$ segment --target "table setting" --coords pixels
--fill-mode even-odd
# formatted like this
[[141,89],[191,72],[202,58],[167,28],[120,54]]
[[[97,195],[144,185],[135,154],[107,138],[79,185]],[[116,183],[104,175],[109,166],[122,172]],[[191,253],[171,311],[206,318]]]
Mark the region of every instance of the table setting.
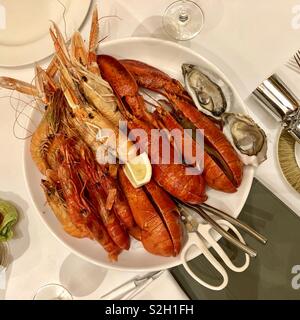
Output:
[[[255,0],[250,3],[236,0],[188,1],[154,0],[150,3],[134,0],[32,0],[23,2],[0,0],[0,62],[1,145],[0,172],[0,299],[15,300],[162,300],[270,298],[264,289],[274,286],[274,298],[297,298],[297,289],[291,284],[294,267],[299,264],[296,235],[300,214],[300,113],[299,104],[300,54],[299,50],[300,4],[295,0]],[[163,145],[167,140],[175,154],[184,157],[184,162],[154,162],[163,158]],[[273,269],[275,247],[289,256]],[[242,284],[252,280],[253,291],[245,292]],[[202,157],[200,163],[189,153],[191,149]],[[152,140],[156,130],[161,140]],[[175,131],[181,135],[178,142]]]

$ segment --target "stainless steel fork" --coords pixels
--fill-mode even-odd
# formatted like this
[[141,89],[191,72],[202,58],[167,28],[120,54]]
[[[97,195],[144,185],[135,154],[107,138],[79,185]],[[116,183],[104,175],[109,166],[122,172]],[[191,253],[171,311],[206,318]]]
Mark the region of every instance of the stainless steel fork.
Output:
[[298,50],[294,56],[286,63],[286,66],[292,70],[293,71],[300,74],[300,50]]

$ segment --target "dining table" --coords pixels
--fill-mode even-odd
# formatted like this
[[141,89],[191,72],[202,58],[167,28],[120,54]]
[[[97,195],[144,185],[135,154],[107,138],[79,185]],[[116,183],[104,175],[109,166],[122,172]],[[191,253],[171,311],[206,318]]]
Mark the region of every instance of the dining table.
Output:
[[[277,153],[277,141],[282,127],[254,98],[252,93],[260,83],[275,73],[279,74],[299,98],[300,96],[300,75],[286,65],[300,47],[300,26],[296,23],[300,0],[193,0],[202,8],[205,17],[204,27],[198,36],[188,41],[176,41],[166,34],[162,25],[162,15],[172,0],[93,0],[90,10],[80,30],[86,39],[88,37],[93,5],[98,4],[101,16],[108,18],[100,20],[100,30],[103,41],[135,37],[148,37],[176,42],[197,52],[214,64],[226,75],[246,104],[250,114],[266,132],[269,144],[268,159],[256,172],[251,191],[239,218],[268,238],[267,246],[258,246],[258,256],[252,260],[249,269],[242,273],[229,272],[229,285],[222,291],[211,291],[197,284],[186,272],[181,265],[169,270],[176,283],[190,300],[215,299],[221,300],[232,299],[300,299],[300,285],[295,285],[296,270],[300,270],[300,195],[290,187],[283,177],[278,164]],[[0,299],[32,299],[39,288],[49,283],[59,283],[66,287],[72,294],[74,298],[82,300],[97,299],[110,289],[123,283],[135,275],[129,272],[110,270],[92,264],[75,255],[50,233],[34,207],[25,181],[24,162],[24,140],[16,138],[13,132],[15,113],[11,107],[5,90],[0,90],[0,144],[1,148],[0,165],[0,199],[8,200],[16,206],[20,216],[14,231],[14,238],[9,241],[9,266],[6,272],[5,286],[0,287]],[[0,76],[8,76],[31,82],[33,75],[32,64],[23,67],[5,68],[0,66]],[[209,280],[214,282],[214,274],[204,257],[200,256],[191,261],[191,268]],[[221,241],[230,257],[238,263],[240,256],[234,247],[221,238]],[[162,293],[149,287],[151,299],[168,299],[168,288]],[[50,57],[40,62],[44,67],[49,63]],[[246,234],[245,239],[250,246],[254,242]]]

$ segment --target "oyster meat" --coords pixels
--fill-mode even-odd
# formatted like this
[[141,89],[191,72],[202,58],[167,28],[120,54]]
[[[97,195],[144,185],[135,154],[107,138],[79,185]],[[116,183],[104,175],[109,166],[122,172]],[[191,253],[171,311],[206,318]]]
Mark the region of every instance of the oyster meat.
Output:
[[210,77],[200,70],[197,66],[190,64],[182,64],[182,70],[185,81],[186,88],[188,92],[191,96],[198,109],[204,113],[210,116],[219,117],[226,111],[227,107],[227,102],[225,96],[221,87]]
[[253,119],[248,116],[242,114],[224,113],[222,118],[224,125],[223,131],[226,136],[235,148],[239,155],[242,161],[246,165],[252,165],[256,167],[267,159],[267,138],[265,132],[255,123]]

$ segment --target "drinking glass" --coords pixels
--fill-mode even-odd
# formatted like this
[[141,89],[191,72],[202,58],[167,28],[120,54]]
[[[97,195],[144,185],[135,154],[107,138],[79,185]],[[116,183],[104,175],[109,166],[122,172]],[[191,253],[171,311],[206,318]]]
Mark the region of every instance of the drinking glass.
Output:
[[163,25],[166,32],[172,37],[177,40],[189,40],[193,38],[200,33],[204,25],[204,14],[202,10],[198,4],[192,1],[184,0],[180,0],[171,4],[166,10],[163,17]]
[[49,284],[40,288],[35,295],[33,299],[34,300],[73,300],[73,296],[72,295],[66,288],[61,285],[57,284]]

